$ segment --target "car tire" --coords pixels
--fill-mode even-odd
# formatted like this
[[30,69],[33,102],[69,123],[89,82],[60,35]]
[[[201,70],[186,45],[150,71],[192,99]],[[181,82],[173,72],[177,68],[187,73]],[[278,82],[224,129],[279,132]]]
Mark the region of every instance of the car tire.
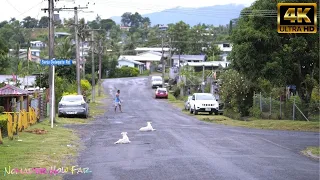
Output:
[[219,115],[219,113],[217,110],[215,111],[214,112],[215,115]]
[[193,110],[195,116],[196,114],[197,116],[198,112],[194,106],[194,112]]
[[212,115],[213,113],[213,111],[211,111],[210,110],[209,115]]
[[191,115],[192,113],[193,115],[193,112],[191,106],[189,111]]

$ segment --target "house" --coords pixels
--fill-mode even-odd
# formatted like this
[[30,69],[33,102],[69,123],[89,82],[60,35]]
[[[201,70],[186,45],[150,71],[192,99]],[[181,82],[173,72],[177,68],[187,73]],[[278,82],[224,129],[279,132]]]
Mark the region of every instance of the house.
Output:
[[30,46],[33,48],[42,48],[46,47],[46,44],[44,42],[40,41],[30,41]]
[[169,52],[170,48],[154,47],[156,48],[141,47],[139,47],[134,50],[139,53],[144,52],[152,51],[155,52],[162,52],[162,48],[164,52]]
[[[32,87],[35,86],[36,82],[36,77],[38,76],[31,76],[19,77],[19,76],[15,79],[17,79],[17,83],[18,81],[21,85],[20,88],[24,89],[28,87]],[[15,77],[12,75],[0,75],[0,83],[4,83],[12,85],[16,83],[11,80]]]
[[206,61],[207,57],[206,55],[174,55],[171,57],[173,61],[173,65],[176,66],[182,65],[189,62],[202,62]]
[[222,60],[224,61],[228,61],[227,58],[231,52],[232,50],[232,44],[230,43],[220,43],[222,44],[218,44],[218,46],[222,52],[221,57],[222,55]]
[[119,57],[118,61],[122,59],[125,59],[133,61],[137,61],[144,64],[145,68],[146,69],[150,70],[151,66],[151,63],[154,62],[160,62],[161,60],[161,56],[145,56],[141,55],[143,56],[126,55],[123,55]]
[[69,36],[72,34],[65,32],[55,32],[54,34],[56,38],[67,37],[65,36]]
[[124,57],[122,57],[122,58],[118,60],[118,65],[117,67],[119,68],[124,67],[128,66],[126,67],[131,67],[138,68],[141,75],[143,73],[144,65],[145,64],[131,59],[127,59]]
[[[40,62],[40,54],[41,50],[37,49],[30,49],[31,53],[31,61],[38,62]],[[23,59],[26,60],[28,59],[28,50],[26,49],[19,49],[19,59]],[[9,57],[16,57],[17,55],[17,53],[15,49],[9,49]]]
[[225,68],[229,66],[230,62],[220,61],[209,61],[205,62],[188,62],[184,65],[191,67],[194,67],[194,70],[197,71],[202,71],[204,67],[207,70],[212,70],[216,69],[220,67]]

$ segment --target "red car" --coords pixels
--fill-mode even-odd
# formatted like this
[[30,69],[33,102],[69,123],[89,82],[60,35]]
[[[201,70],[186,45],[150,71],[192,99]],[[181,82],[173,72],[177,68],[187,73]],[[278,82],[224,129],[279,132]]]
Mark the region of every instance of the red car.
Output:
[[157,88],[155,95],[155,98],[166,98],[167,100],[168,96],[168,93],[166,88]]

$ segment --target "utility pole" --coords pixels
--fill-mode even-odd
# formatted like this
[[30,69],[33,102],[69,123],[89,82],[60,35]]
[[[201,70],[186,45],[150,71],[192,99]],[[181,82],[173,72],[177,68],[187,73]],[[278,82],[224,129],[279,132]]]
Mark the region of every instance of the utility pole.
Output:
[[74,12],[75,28],[75,39],[76,43],[75,41],[76,47],[76,71],[77,87],[77,91],[78,95],[81,95],[81,84],[80,69],[80,65],[79,48],[79,43],[78,26],[78,8],[76,7],[74,7]]
[[[50,60],[54,59],[54,17],[53,17],[55,9],[54,8],[54,1],[58,1],[56,0],[48,0],[48,8],[42,9],[44,12],[48,11],[49,21],[49,58]],[[55,122],[55,98],[54,81],[54,77],[55,71],[54,66],[50,66],[49,69],[49,87],[51,96],[50,97],[50,112],[51,128],[53,128],[53,122]]]
[[163,48],[164,44],[164,39],[162,35],[162,54],[161,58],[162,64],[162,87],[164,87],[164,82],[165,68],[164,53],[164,49],[163,51],[164,46]]
[[101,57],[103,53],[104,48],[102,47],[102,43],[100,38],[99,43],[99,74],[98,87],[99,85],[98,90],[98,95],[100,98],[101,94],[101,75],[102,61],[102,57]]
[[91,42],[92,56],[92,102],[95,102],[95,75],[94,60],[94,31],[92,31],[91,38],[92,44]]

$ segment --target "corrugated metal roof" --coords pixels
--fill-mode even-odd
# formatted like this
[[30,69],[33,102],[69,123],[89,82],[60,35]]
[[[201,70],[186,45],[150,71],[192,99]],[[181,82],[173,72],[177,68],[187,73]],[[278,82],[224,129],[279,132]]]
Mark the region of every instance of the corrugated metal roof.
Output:
[[139,56],[127,55],[129,56],[124,55],[122,56],[120,56],[118,60],[125,59],[136,61],[160,61],[161,59],[160,55],[159,57],[157,56]]
[[29,92],[25,90],[19,88],[11,85],[7,85],[4,87],[0,88],[0,96],[16,95],[25,95],[29,94]]
[[[180,55],[180,60],[185,61],[205,61],[206,55]],[[179,55],[174,55],[173,54],[172,59],[177,60],[179,60]]]

